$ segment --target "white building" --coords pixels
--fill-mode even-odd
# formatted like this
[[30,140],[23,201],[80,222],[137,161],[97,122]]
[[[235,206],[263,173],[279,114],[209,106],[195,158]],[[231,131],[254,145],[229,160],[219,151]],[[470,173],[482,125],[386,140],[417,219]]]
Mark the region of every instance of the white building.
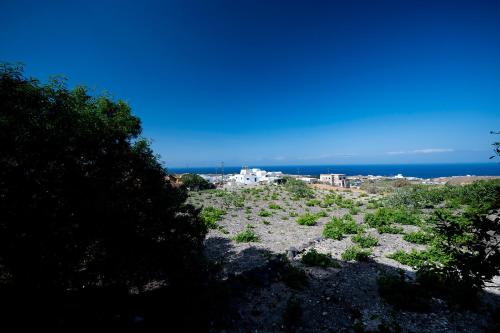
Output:
[[347,179],[345,174],[321,174],[320,177],[320,182],[327,183],[334,186],[347,188],[350,187],[350,184],[348,179]]
[[236,183],[245,185],[256,184],[263,182],[269,183],[273,183],[278,181],[282,179],[283,175],[281,171],[275,172],[268,172],[264,170],[258,168],[254,168],[250,169],[247,166],[241,169],[239,174],[234,175],[230,177],[230,180],[236,182]]

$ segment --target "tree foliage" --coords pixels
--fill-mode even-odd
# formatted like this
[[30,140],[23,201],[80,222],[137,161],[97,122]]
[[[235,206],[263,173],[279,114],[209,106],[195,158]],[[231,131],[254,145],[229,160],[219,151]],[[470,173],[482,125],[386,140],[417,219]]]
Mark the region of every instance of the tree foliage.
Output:
[[140,137],[141,121],[131,114],[130,106],[121,101],[115,101],[105,96],[92,97],[83,86],[69,90],[61,79],[44,84],[34,79],[25,77],[21,67],[6,64],[0,67],[0,263],[1,287],[13,290],[51,291],[55,294],[97,288],[115,287],[142,290],[147,283],[158,280],[169,286],[187,282],[200,266],[202,244],[206,233],[206,226],[199,222],[197,209],[185,204],[186,194],[183,190],[172,187],[166,180],[166,172],[152,151],[147,141]]
[[182,183],[185,187],[190,189],[191,190],[198,190],[211,189],[215,187],[215,186],[200,176],[196,174],[183,174],[181,178]]

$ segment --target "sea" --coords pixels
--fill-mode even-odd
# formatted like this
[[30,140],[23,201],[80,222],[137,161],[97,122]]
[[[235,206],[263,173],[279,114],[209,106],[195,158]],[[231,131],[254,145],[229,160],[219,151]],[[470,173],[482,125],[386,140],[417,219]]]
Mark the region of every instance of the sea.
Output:
[[[431,178],[454,176],[500,176],[500,163],[491,162],[493,163],[468,163],[446,164],[383,164],[361,165],[285,165],[281,166],[249,165],[249,168],[260,168],[269,171],[281,171],[286,174],[299,175],[306,175],[317,176],[324,173],[342,173],[349,176],[360,175],[394,176],[400,174],[406,177]],[[220,174],[222,170],[220,166],[214,167],[197,167],[175,168],[168,168],[169,173]],[[242,166],[225,166],[223,170],[224,174],[232,174],[240,172]]]

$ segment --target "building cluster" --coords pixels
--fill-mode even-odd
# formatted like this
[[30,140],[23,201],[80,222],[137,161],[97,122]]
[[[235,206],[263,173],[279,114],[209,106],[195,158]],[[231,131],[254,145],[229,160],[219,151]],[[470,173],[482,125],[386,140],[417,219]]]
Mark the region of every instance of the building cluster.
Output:
[[228,177],[228,182],[243,185],[248,185],[264,183],[270,184],[277,183],[281,182],[283,178],[283,173],[280,171],[271,172],[257,168],[253,168],[243,167],[239,173]]

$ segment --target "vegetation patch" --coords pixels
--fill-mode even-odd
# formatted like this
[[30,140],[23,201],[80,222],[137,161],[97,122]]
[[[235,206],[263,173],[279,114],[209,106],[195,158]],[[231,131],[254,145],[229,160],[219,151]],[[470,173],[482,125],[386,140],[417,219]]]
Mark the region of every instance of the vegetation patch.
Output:
[[356,245],[348,248],[342,253],[341,258],[346,261],[367,261],[372,251],[364,249]]
[[265,217],[269,217],[273,215],[273,213],[264,209],[263,209],[259,211],[258,216]]
[[206,207],[201,211],[200,216],[201,219],[204,224],[210,229],[215,229],[219,228],[219,226],[217,222],[221,220],[226,213],[226,211],[224,210],[213,207]]
[[376,246],[380,243],[379,242],[377,238],[373,236],[369,235],[364,235],[360,233],[352,237],[352,241],[358,245],[363,248],[368,248]]
[[315,225],[318,219],[318,216],[314,214],[311,214],[307,213],[302,215],[297,218],[296,222],[301,225],[311,226]]
[[268,207],[271,209],[276,210],[282,209],[280,208],[282,207],[277,204],[273,203],[272,203],[271,204],[270,203]]
[[306,253],[302,256],[301,261],[304,265],[308,266],[321,267],[325,268],[328,267],[340,267],[340,265],[332,258],[330,254],[326,254],[318,253],[315,249],[311,249]]
[[430,234],[426,232],[419,230],[419,231],[407,233],[402,238],[406,241],[417,244],[429,244],[433,238],[434,237]]
[[429,310],[430,306],[430,298],[427,290],[423,288],[418,284],[406,281],[402,270],[399,275],[393,275],[383,274],[377,279],[379,295],[388,303],[397,308],[395,309],[416,312],[424,312]]
[[238,243],[257,242],[259,241],[259,238],[252,229],[252,228],[247,227],[245,230],[237,234],[234,238],[234,240]]
[[347,214],[341,218],[333,217],[325,226],[323,231],[323,235],[325,238],[329,238],[337,240],[341,240],[345,234],[355,234],[362,230],[362,226],[358,225],[354,220],[351,215]]

